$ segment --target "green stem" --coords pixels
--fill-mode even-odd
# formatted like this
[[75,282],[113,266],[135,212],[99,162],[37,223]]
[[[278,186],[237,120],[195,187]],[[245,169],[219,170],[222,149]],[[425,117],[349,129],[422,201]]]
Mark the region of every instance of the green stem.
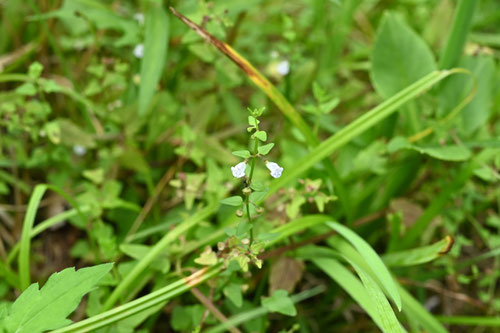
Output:
[[[250,189],[252,182],[255,166],[255,161],[257,157],[259,144],[259,140],[258,138],[254,138],[255,143],[254,144],[254,148],[252,154],[252,159],[250,165],[250,174],[247,181],[247,185]],[[245,203],[248,222],[251,226],[252,221],[250,211],[250,193],[246,194]],[[253,242],[254,235],[253,231],[253,227],[251,230],[250,228],[250,239],[249,246],[251,246]],[[258,131],[258,127],[257,126],[256,131]]]

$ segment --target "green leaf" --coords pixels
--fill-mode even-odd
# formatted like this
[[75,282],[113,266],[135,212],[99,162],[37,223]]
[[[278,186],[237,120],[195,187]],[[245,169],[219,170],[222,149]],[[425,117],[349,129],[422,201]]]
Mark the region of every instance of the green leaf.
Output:
[[[337,260],[332,258],[323,258],[317,255],[310,256],[310,260],[346,291],[367,313],[380,328],[381,324],[381,320],[379,315],[374,306],[366,289],[357,277],[348,269]],[[307,248],[303,248],[301,251],[307,250],[317,248],[315,247],[311,247]]]
[[36,333],[59,328],[68,325],[72,321],[65,318],[74,311],[80,302],[81,298],[87,293],[92,290],[100,279],[109,272],[113,265],[109,263],[81,269],[77,271],[73,268],[68,268],[58,273],[53,273],[40,291],[37,283],[30,285],[16,300],[9,310],[3,324],[7,332],[30,333]]
[[413,150],[418,152],[422,154],[425,154],[437,159],[448,161],[463,161],[467,160],[472,156],[471,152],[468,148],[464,146],[452,145],[444,146],[426,147],[422,147],[411,144],[406,138],[400,137],[394,137],[389,143],[387,147],[388,152],[391,153],[403,149]]
[[243,201],[242,197],[238,196],[231,196],[233,197],[226,198],[222,200],[221,199],[221,204],[223,204],[233,206],[240,206],[243,202]]
[[29,67],[28,72],[28,76],[31,78],[29,79],[35,80],[39,78],[43,70],[43,66],[38,62],[33,62]]
[[384,332],[393,332],[397,333],[402,332],[406,332],[402,328],[393,310],[384,294],[376,282],[372,279],[368,273],[364,271],[361,267],[350,261],[350,263],[355,269],[360,277],[363,284],[367,290],[371,301],[373,302],[375,310],[379,313],[381,328]]
[[265,308],[271,312],[277,312],[289,316],[296,316],[297,312],[294,305],[292,301],[289,297],[287,291],[280,289],[274,292],[271,297],[262,297],[262,304]]
[[254,133],[254,136],[260,140],[260,141],[265,142],[267,139],[267,133],[264,131],[257,131],[258,132]]
[[273,147],[274,147],[274,143],[271,143],[261,146],[258,147],[258,152],[260,155],[264,155],[268,154]]
[[264,192],[269,190],[269,188],[265,183],[261,182],[251,182],[253,183],[249,186],[255,191],[260,192]]
[[29,96],[34,96],[37,92],[36,88],[33,83],[27,82],[25,83],[24,83],[18,87],[17,87],[15,91],[17,94]]
[[381,259],[368,243],[355,233],[346,227],[336,222],[327,222],[326,224],[331,228],[336,231],[352,244],[363,258],[367,264],[373,271],[373,272],[377,277],[379,281],[385,288],[390,297],[394,302],[399,310],[401,311],[401,298],[398,292],[396,284],[393,278]]
[[241,286],[240,284],[233,283],[229,283],[223,290],[224,295],[229,298],[230,301],[238,308],[242,306],[243,302]]
[[102,168],[99,168],[95,169],[83,170],[83,176],[91,181],[96,184],[101,184],[104,180],[104,171]]
[[246,158],[244,159],[250,158],[251,155],[249,151],[247,150],[242,150],[238,151],[233,151],[232,154],[239,157]]
[[256,191],[250,194],[250,201],[253,202],[259,202],[267,195],[267,191],[258,192]]
[[[134,259],[139,260],[145,256],[150,250],[152,247],[140,244],[134,244],[124,243],[119,246],[121,252]],[[164,253],[153,260],[150,267],[165,274],[170,270],[171,265],[167,255]]]
[[314,83],[313,81],[313,94],[316,100],[316,101],[320,103],[324,101],[326,95],[326,91],[315,81]]
[[60,92],[64,89],[58,84],[58,83],[53,80],[41,78],[37,81],[42,90],[47,93]]
[[405,103],[417,97],[430,88],[438,82],[451,75],[461,73],[458,69],[448,71],[435,71],[409,86],[371,110],[365,113],[314,148],[305,156],[297,160],[291,168],[278,179],[272,182],[270,189],[269,194],[274,193],[288,184],[289,182],[294,181],[304,172],[348,143],[398,110]]
[[235,236],[240,239],[248,235],[248,232],[252,229],[253,225],[244,220],[243,220],[237,225]]
[[207,247],[205,251],[201,253],[200,257],[196,258],[194,262],[201,265],[210,266],[217,264],[218,260],[216,253],[209,247]]
[[447,235],[447,237],[438,242],[431,245],[403,251],[386,254],[382,258],[384,262],[387,266],[413,266],[432,261],[449,252],[453,244],[453,238]]
[[58,119],[57,123],[60,129],[60,133],[61,143],[68,146],[73,146],[77,145],[88,148],[92,148],[96,146],[93,136],[78,126],[68,119]]
[[144,115],[147,111],[151,99],[155,91],[162,74],[166,60],[169,32],[169,18],[163,7],[159,4],[152,2],[145,18],[145,31],[144,56],[141,62],[139,96],[139,114]]
[[462,59],[460,66],[471,70],[477,78],[478,82],[477,90],[474,97],[470,103],[465,106],[461,113],[463,126],[466,133],[471,133],[482,126],[486,123],[493,109],[491,106],[493,93],[495,84],[498,85],[498,81],[495,81],[494,72],[495,74],[495,63],[492,56],[473,56]]
[[436,65],[432,53],[429,48],[422,39],[403,22],[392,13],[386,13],[379,28],[374,46],[372,55],[371,78],[378,93],[385,98],[392,96],[402,89],[408,86],[436,69]]
[[462,127],[466,134],[470,134],[485,124],[489,117],[493,109],[490,105],[493,93],[495,65],[492,57],[485,55],[466,56],[459,62],[458,66],[469,70],[473,73],[475,80],[470,77],[463,76],[450,78],[444,82],[439,91],[440,116],[443,117],[456,107],[458,101],[467,97],[477,83],[477,89],[471,102],[466,105],[460,113],[462,117]]
[[172,314],[170,323],[172,327],[177,331],[183,331],[196,332],[192,329],[201,322],[205,308],[198,304],[191,306],[178,306],[174,307]]
[[248,116],[248,121],[249,125],[254,127],[258,125],[260,122],[259,120],[252,116]]
[[248,270],[248,264],[250,260],[246,255],[242,254],[241,254],[236,257],[236,260],[243,272],[247,272]]
[[340,102],[340,98],[336,97],[328,101],[323,103],[320,105],[320,109],[323,114],[326,114],[330,112],[335,108],[337,107]]

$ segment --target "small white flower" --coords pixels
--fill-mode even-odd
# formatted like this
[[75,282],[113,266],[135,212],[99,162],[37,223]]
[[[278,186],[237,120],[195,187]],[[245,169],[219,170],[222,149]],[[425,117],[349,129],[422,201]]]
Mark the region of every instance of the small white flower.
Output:
[[284,169],[277,164],[278,163],[270,162],[266,162],[266,166],[270,171],[270,173],[273,178],[278,178],[281,176]]
[[236,166],[230,168],[234,177],[239,178],[241,178],[245,176],[246,162],[241,162],[236,165]]
[[144,23],[144,17],[143,13],[137,13],[134,15],[134,19],[140,24],[138,25],[143,25]]
[[289,73],[290,69],[290,65],[288,61],[287,60],[283,60],[277,65],[276,69],[279,74],[283,76],[285,76]]
[[144,54],[144,46],[141,42],[141,44],[139,44],[134,48],[133,53],[137,58],[142,58]]
[[73,146],[73,152],[78,156],[82,156],[86,154],[86,150],[87,151],[85,147],[80,145],[77,145]]
[[278,58],[279,54],[277,51],[273,50],[272,52],[271,50],[270,56],[273,60],[274,59]]

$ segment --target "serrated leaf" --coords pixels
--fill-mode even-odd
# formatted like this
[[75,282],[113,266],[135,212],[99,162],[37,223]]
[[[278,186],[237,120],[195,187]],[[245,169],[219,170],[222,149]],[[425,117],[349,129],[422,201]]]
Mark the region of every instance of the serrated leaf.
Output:
[[70,324],[72,320],[66,319],[76,308],[80,302],[82,297],[94,288],[98,281],[112,268],[113,264],[110,263],[84,268],[77,271],[73,268],[68,268],[58,273],[53,273],[40,291],[37,283],[30,285],[16,300],[9,310],[3,324],[7,332],[26,333],[36,333],[59,328]]
[[262,305],[271,312],[277,312],[286,315],[291,316],[295,316],[297,313],[294,305],[291,299],[289,298],[288,293],[284,290],[281,289],[274,292],[271,297],[264,297],[262,300]]
[[258,152],[260,155],[264,155],[268,154],[273,147],[274,147],[274,143],[271,143],[261,146],[258,147]]
[[258,131],[254,133],[254,136],[260,140],[260,141],[265,142],[267,139],[267,133],[264,131]]
[[212,251],[212,250],[209,246],[205,251],[201,253],[200,257],[196,258],[194,262],[201,265],[210,266],[217,264],[218,259],[216,253]]
[[239,157],[246,158],[244,159],[250,158],[251,155],[249,151],[247,150],[242,150],[238,151],[233,151],[232,154]]
[[240,206],[243,202],[243,201],[242,197],[238,196],[234,196],[221,200],[221,204],[223,204],[233,206]]
[[242,254],[241,254],[236,257],[236,260],[243,272],[247,272],[248,270],[248,264],[250,260],[246,255]]

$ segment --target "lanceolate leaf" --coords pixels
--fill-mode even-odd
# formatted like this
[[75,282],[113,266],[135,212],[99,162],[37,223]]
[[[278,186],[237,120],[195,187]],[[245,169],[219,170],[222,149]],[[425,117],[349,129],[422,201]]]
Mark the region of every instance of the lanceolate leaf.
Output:
[[374,304],[374,308],[378,313],[380,318],[381,324],[381,328],[384,332],[397,333],[401,332],[405,332],[395,315],[393,310],[384,294],[376,282],[372,279],[368,273],[364,271],[361,267],[352,262],[350,262],[357,272],[366,289],[371,300]]
[[466,160],[470,158],[472,154],[469,148],[462,145],[449,145],[443,146],[423,147],[411,144],[406,138],[398,137],[394,137],[388,145],[388,151],[393,152],[402,149],[414,150],[422,154],[425,154],[437,159],[448,161],[462,161]]
[[169,31],[169,21],[168,16],[162,6],[151,1],[149,10],[146,15],[145,32],[144,55],[141,62],[141,70],[140,72],[141,82],[139,90],[139,115],[145,115],[152,97],[162,74],[166,59]]
[[375,309],[368,293],[366,289],[356,276],[348,269],[337,260],[332,258],[316,258],[311,261],[336,282],[358,303],[379,326],[381,325],[381,320],[379,314]]
[[98,281],[111,269],[113,264],[109,263],[81,269],[77,271],[73,268],[68,268],[58,273],[52,274],[41,290],[37,283],[30,285],[16,300],[10,308],[4,319],[0,322],[7,332],[26,333],[36,333],[59,328],[67,325],[72,322],[66,317],[75,310],[84,295],[93,289]]
[[387,266],[411,266],[429,262],[447,253],[451,250],[454,241],[452,237],[448,236],[441,240],[431,245],[417,248],[409,250],[391,253],[384,255],[382,258],[384,262]]
[[386,290],[400,311],[401,311],[401,299],[397,289],[396,283],[387,269],[382,260],[378,255],[371,247],[368,243],[355,233],[341,224],[334,222],[327,222],[326,224],[331,228],[336,231],[352,244],[363,258],[376,276],[381,284],[386,288]]

